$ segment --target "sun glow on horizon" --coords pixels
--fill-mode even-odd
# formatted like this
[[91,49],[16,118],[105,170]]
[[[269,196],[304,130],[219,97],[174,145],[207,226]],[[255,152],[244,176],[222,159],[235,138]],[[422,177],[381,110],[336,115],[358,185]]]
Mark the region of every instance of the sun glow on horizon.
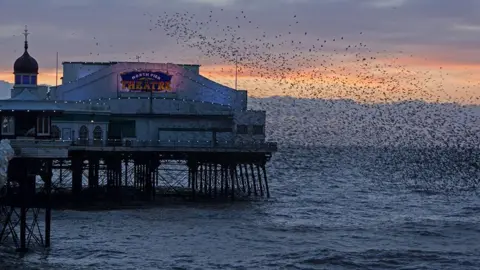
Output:
[[[237,71],[238,88],[247,90],[252,97],[287,96],[303,98],[327,98],[331,99],[342,98],[351,99],[361,102],[384,102],[420,99],[431,102],[456,102],[466,104],[479,104],[480,79],[474,75],[480,73],[480,65],[446,62],[409,57],[395,59],[395,64],[401,64],[402,68],[391,64],[390,60],[381,59],[371,60],[366,64],[355,62],[346,62],[314,66],[307,68],[298,68],[284,69],[278,73],[274,68],[267,70],[257,68],[247,67],[239,64]],[[227,64],[223,65],[203,65],[200,70],[202,75],[212,80],[233,88],[235,84],[235,65]],[[39,75],[39,84],[55,85],[57,80],[55,69],[42,69]],[[11,72],[0,72],[0,79],[12,83],[14,78]],[[58,73],[58,84],[61,84],[62,71]]]
[[[38,80],[38,84],[41,85],[46,85],[55,86],[56,84],[56,71],[54,70],[47,70],[43,72],[39,70]],[[0,71],[0,80],[8,82],[12,84],[14,83],[14,76],[13,72],[7,73],[5,72],[1,73]],[[59,72],[58,77],[58,83],[60,86],[61,82],[60,77],[61,79],[62,75],[63,74]]]
[[[262,97],[280,95],[286,95],[295,97],[318,98],[347,98],[362,102],[383,102],[420,99],[431,102],[456,102],[466,104],[479,103],[480,80],[474,75],[480,73],[480,65],[463,65],[459,63],[445,63],[439,68],[439,62],[421,62],[413,57],[409,63],[407,59],[398,60],[406,66],[400,69],[395,67],[376,69],[375,65],[360,72],[355,72],[355,66],[344,65],[343,67],[330,69],[314,68],[298,70],[282,74],[282,78],[273,76],[261,75],[254,69],[238,68],[238,88],[249,90],[249,95]],[[202,66],[203,75],[233,88],[235,80],[235,66]]]

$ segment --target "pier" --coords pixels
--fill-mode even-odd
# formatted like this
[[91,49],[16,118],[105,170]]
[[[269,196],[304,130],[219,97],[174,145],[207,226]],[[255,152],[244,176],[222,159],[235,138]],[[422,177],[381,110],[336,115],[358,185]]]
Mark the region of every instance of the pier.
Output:
[[0,198],[2,224],[0,234],[0,243],[11,242],[18,251],[26,251],[32,245],[49,247],[51,235],[51,212],[53,208],[68,209],[96,208],[125,207],[132,203],[160,201],[170,198],[192,201],[230,201],[254,198],[268,198],[270,194],[266,168],[266,164],[277,147],[275,143],[240,144],[236,145],[230,142],[217,142],[216,147],[210,147],[210,142],[159,142],[141,141],[127,144],[114,140],[99,141],[25,140],[12,140],[11,144],[16,154],[9,164],[7,184],[3,191],[5,195]]
[[12,243],[18,251],[25,251],[33,244],[49,247],[52,230],[51,212],[53,208],[66,209],[117,208],[175,199],[197,202],[204,201],[232,201],[256,198],[268,198],[270,194],[266,165],[278,145],[265,139],[266,111],[248,110],[248,95],[246,90],[233,89],[215,82],[201,75],[199,65],[131,62],[63,62],[62,84],[54,87],[37,85],[39,64],[28,52],[28,32],[25,28],[25,52],[14,63],[14,83],[10,99],[0,100],[0,138],[5,145],[8,139],[9,155],[14,157],[8,162],[8,175],[0,174],[0,244]]

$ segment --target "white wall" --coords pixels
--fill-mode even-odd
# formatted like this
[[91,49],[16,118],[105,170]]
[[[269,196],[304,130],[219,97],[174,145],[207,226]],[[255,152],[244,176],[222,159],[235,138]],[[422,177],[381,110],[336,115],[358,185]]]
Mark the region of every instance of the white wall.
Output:
[[237,106],[233,109],[244,111],[248,110],[247,109],[247,104],[248,94],[246,90],[239,90],[237,91],[236,92],[236,102]]
[[[141,118],[136,120],[136,134],[138,140],[158,140],[159,134],[159,129],[183,129],[187,128],[206,129],[223,129],[232,128],[232,122],[227,120],[208,120],[186,119],[169,119],[165,118],[159,119],[149,119]],[[187,137],[184,133],[180,133],[186,137],[197,140],[204,140],[204,136],[209,136],[210,140],[212,139],[212,136],[198,133],[199,138],[188,136]],[[174,133],[177,132],[185,132],[183,131],[170,131]],[[197,131],[193,131],[195,135]]]
[[72,63],[68,62],[64,62],[63,65],[63,84],[65,84],[69,82],[72,82],[105,68],[109,66],[107,65],[99,65],[85,64],[74,62]]
[[[252,141],[261,142],[265,142],[265,134],[259,135],[261,134],[253,134],[253,125],[261,125],[265,126],[266,116],[266,111],[256,111],[250,110],[248,111],[236,112],[234,117],[235,129],[235,140],[237,143],[246,142],[254,142]],[[236,133],[236,127],[239,125],[248,125],[248,134],[240,134]]]
[[[151,113],[160,114],[212,114],[216,113],[223,114],[233,114],[230,108],[225,106],[203,102],[185,101],[178,99],[154,99],[151,103],[150,99],[145,98],[141,99],[135,98],[125,99],[115,99],[104,101],[109,104],[110,108],[112,114],[147,114]],[[150,108],[152,103],[152,111]]]
[[[239,110],[247,105],[242,101],[246,98],[246,93],[237,91],[210,80],[196,73],[178,65],[170,64],[136,63],[118,63],[98,70],[75,81],[70,83],[66,80],[55,92],[56,93],[54,99],[63,100],[83,100],[103,98],[116,98],[122,94],[120,73],[128,71],[142,70],[157,71],[165,72],[173,76],[171,84],[175,92],[169,94],[181,99],[186,99],[226,105]],[[74,74],[74,69],[79,72],[85,68],[75,67],[71,67],[72,71],[69,73]],[[93,68],[93,65],[85,65],[86,68]],[[68,69],[68,65],[64,68]]]

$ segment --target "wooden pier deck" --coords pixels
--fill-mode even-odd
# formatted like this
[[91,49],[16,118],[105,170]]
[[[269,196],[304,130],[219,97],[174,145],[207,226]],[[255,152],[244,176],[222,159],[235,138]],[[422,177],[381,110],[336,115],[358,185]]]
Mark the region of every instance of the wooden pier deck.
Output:
[[210,141],[201,142],[195,141],[119,141],[115,140],[95,141],[75,140],[77,141],[63,140],[11,140],[11,144],[15,152],[15,157],[32,158],[68,158],[70,153],[75,151],[92,152],[153,152],[202,153],[248,153],[269,154],[278,151],[277,144],[273,142],[263,142],[259,143],[253,142],[239,142],[227,141],[214,143]]

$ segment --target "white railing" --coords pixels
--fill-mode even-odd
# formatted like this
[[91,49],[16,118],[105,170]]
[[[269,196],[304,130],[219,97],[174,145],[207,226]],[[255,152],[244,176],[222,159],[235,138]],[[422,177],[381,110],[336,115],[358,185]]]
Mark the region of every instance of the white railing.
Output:
[[71,145],[71,141],[58,140],[48,139],[44,140],[44,139],[40,140],[34,139],[12,139],[11,138],[10,143],[13,148],[24,147],[46,148],[51,147],[67,147]]
[[93,147],[116,147],[139,148],[153,147],[164,148],[206,148],[239,149],[264,149],[273,151],[277,151],[277,144],[273,142],[260,142],[256,141],[242,142],[231,140],[219,140],[215,141],[207,140],[141,140],[123,139],[91,140],[87,139],[65,140],[45,139],[47,140],[25,139],[14,139],[10,141],[13,148],[24,148],[28,147],[41,148],[50,148]]

